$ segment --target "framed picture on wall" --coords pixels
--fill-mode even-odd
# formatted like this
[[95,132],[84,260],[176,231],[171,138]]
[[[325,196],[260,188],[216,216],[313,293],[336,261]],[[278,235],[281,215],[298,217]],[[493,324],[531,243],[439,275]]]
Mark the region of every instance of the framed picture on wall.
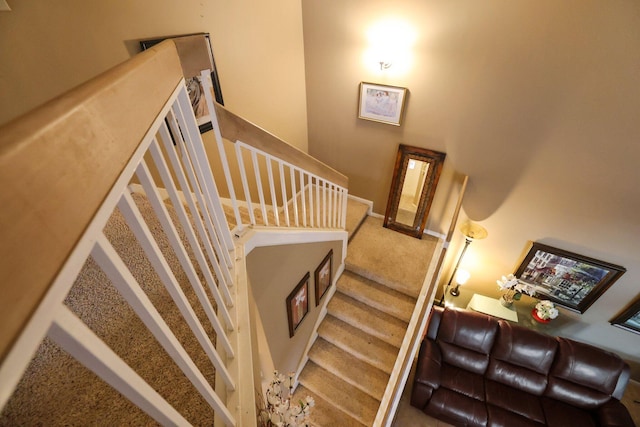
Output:
[[360,84],[358,118],[393,125],[400,126],[404,112],[407,90],[406,88],[362,82]]
[[290,337],[294,336],[296,330],[309,311],[309,285],[310,275],[308,271],[303,278],[289,295],[286,300],[286,304],[288,317],[289,333]]
[[333,251],[332,248],[324,258],[315,271],[315,303],[317,307],[320,303],[321,299],[330,287],[332,283],[332,259]]
[[527,254],[515,273],[516,277],[525,282],[534,286],[536,290],[536,297],[549,299],[559,305],[582,314],[591,305],[617,280],[627,271],[624,267],[591,258],[536,242],[532,244]]
[[609,322],[618,327],[640,334],[640,296],[638,296],[625,310]]
[[189,96],[201,134],[212,129],[211,119],[205,99],[203,86],[200,73],[204,69],[210,70],[211,82],[213,87],[215,102],[224,105],[217,68],[216,67],[209,33],[197,33],[193,34],[163,37],[140,41],[141,50],[146,50],[166,39],[174,39],[182,67]]

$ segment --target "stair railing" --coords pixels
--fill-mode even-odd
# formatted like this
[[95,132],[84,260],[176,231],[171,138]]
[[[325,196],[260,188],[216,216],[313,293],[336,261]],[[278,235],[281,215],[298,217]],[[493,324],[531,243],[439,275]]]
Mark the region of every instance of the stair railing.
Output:
[[[0,184],[3,188],[0,216],[0,269],[2,276],[0,306],[0,410],[4,407],[43,340],[47,337],[162,425],[188,425],[183,409],[173,407],[90,328],[64,301],[90,256],[151,333],[214,412],[217,426],[253,425],[256,420],[254,371],[243,364],[252,361],[249,297],[242,271],[238,268],[231,236],[190,102],[174,43],[166,41],[0,129]],[[117,209],[149,262],[202,350],[215,369],[215,385],[202,373],[178,339],[167,318],[154,304],[105,233],[105,226]],[[132,196],[132,189],[141,187],[188,281],[193,298],[187,296]],[[205,312],[202,318],[197,317],[198,306]],[[206,333],[207,328],[215,331],[215,339]]]
[[[248,226],[279,227],[308,227],[322,229],[345,229],[348,189],[348,178],[319,161],[226,109],[213,101],[210,79],[206,70],[201,76],[205,86],[205,95],[209,110],[216,112],[212,120],[217,145],[237,232]],[[234,149],[229,153],[225,146],[233,143]],[[240,177],[233,178],[234,170]],[[230,153],[235,158],[229,162]]]
[[[237,232],[248,226],[345,228],[347,178],[318,161],[208,100],[232,209],[224,205],[191,107],[174,42],[167,40],[0,129],[0,225],[0,271],[2,275],[0,294],[0,410],[5,406],[41,342],[48,337],[161,424],[188,425],[186,418],[118,356],[64,302],[88,257],[92,258],[214,412],[216,425],[254,425],[256,418],[255,390],[249,298],[243,250],[230,233],[227,218],[234,219]],[[144,291],[105,234],[105,225],[118,209],[160,280],[216,371],[215,387],[206,379]],[[162,252],[132,195],[141,187],[194,293],[194,303],[204,309],[204,320],[198,318]],[[225,147],[230,142],[234,145],[235,163],[226,162]],[[216,332],[215,345],[205,331],[210,326]],[[241,215],[243,203],[247,210],[248,221]]]

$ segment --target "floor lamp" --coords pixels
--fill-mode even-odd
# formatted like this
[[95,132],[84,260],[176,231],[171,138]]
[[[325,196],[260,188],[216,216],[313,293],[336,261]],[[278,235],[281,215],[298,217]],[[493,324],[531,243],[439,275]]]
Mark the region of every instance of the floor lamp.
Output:
[[[447,292],[452,282],[458,271],[461,262],[470,243],[474,240],[478,240],[486,238],[489,235],[486,229],[478,224],[467,221],[461,226],[460,230],[465,237],[465,241],[464,246],[458,258],[454,268],[445,288],[441,299],[438,305],[444,306],[444,300]],[[457,286],[449,292],[454,296],[459,296],[459,286]]]

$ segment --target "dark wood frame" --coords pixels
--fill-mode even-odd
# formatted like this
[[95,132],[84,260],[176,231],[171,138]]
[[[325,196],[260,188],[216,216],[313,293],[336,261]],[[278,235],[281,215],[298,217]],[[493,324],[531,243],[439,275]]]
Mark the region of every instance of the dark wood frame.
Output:
[[[309,311],[309,286],[310,274],[308,271],[303,278],[289,295],[286,300],[286,305],[288,317],[289,333],[290,338],[294,336],[296,330],[305,318]],[[292,302],[301,291],[304,287],[306,294],[306,309],[304,313],[294,325]]]
[[[358,115],[358,118],[391,125],[400,126],[405,112],[405,108],[408,90],[406,88],[381,84],[365,82],[361,82],[359,90]],[[400,96],[399,103],[400,110],[397,116],[397,120],[389,118],[383,115],[365,111],[363,108],[366,98],[365,89],[373,89],[382,92],[391,92],[396,93]]]
[[[446,155],[445,153],[427,149],[400,144],[398,149],[390,191],[383,226],[417,238],[422,238],[439,179]],[[410,160],[426,161],[429,165],[422,190],[413,225],[409,226],[396,221],[403,187],[407,169]]]
[[[615,326],[635,333],[640,334],[640,294],[625,310],[611,320],[610,323]],[[638,318],[636,324],[631,323],[630,320],[634,318]]]
[[[315,305],[318,306],[321,299],[332,285],[333,274],[332,273],[332,262],[333,250],[331,249],[316,269],[314,274],[315,284]],[[321,283],[320,272],[328,265],[329,270],[328,275],[328,284]]]
[[[583,313],[617,280],[627,271],[624,267],[616,265],[536,242],[533,242],[527,254],[514,274],[524,282],[532,284],[536,287],[536,297],[543,297],[552,301],[558,305],[579,313]],[[535,258],[539,250],[546,260],[541,257]],[[591,287],[587,292],[581,295],[587,286]],[[565,271],[563,275],[558,269],[560,266]],[[535,261],[538,266],[533,265]],[[568,296],[572,291],[573,295]],[[595,280],[595,284],[591,284]]]
[[[211,73],[211,79],[213,87],[215,100],[219,104],[224,105],[224,103],[218,73],[215,63],[211,41],[209,33],[194,33],[192,34],[187,34],[150,39],[140,41],[141,50],[146,50],[166,39],[173,38],[187,37],[197,35],[203,35],[207,42],[209,48]],[[199,125],[199,130],[201,134],[213,129],[211,121]],[[189,87],[188,83],[190,79],[196,79],[201,86],[200,80],[200,76],[185,76],[187,86]]]

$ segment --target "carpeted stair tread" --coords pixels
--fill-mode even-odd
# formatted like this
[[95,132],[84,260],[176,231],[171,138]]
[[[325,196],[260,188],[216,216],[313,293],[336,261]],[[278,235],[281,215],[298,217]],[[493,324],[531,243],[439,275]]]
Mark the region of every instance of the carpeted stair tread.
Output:
[[368,363],[380,369],[384,372],[390,374],[393,368],[399,349],[344,322],[328,314],[318,329],[319,336],[343,350]]
[[337,290],[378,310],[382,311],[408,323],[410,320],[416,301],[416,299],[366,278],[350,271],[344,271],[337,283]]
[[363,223],[349,244],[347,257],[345,261],[347,269],[369,279],[380,283],[417,299],[428,269],[429,264],[439,239],[426,235],[421,240],[393,231],[382,226],[382,219],[368,216]]
[[316,404],[311,408],[310,415],[310,422],[311,426],[318,427],[364,427],[365,425],[361,423],[333,405],[315,393],[300,384],[296,389],[293,400],[296,401],[303,400],[308,396],[314,398]]
[[407,327],[407,323],[367,305],[337,291],[327,307],[328,313],[337,318],[345,322],[398,348],[401,346]]
[[353,386],[347,383],[337,376],[315,364],[315,363],[309,360],[299,379],[300,383],[313,392],[335,407],[340,409],[349,415],[365,425],[372,425],[379,407],[380,402],[372,397]]
[[381,400],[390,376],[377,368],[359,359],[321,338],[318,338],[315,342],[309,353],[309,359],[319,366],[335,374],[341,378],[346,382],[354,386],[378,400]]

